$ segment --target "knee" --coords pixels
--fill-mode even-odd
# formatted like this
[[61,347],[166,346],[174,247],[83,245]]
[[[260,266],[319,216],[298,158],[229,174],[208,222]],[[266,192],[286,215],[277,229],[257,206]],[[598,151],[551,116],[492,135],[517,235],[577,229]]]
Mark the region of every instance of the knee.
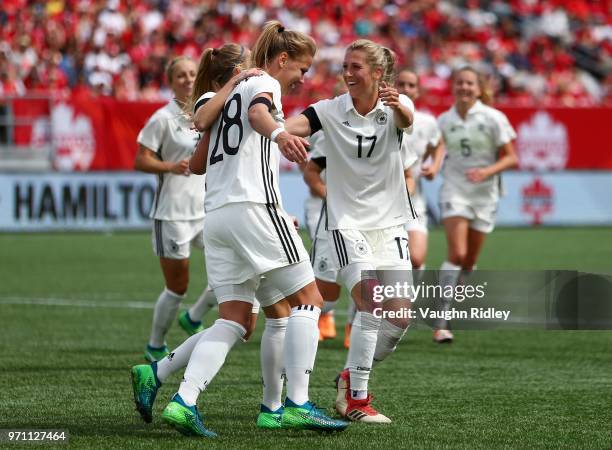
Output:
[[454,265],[463,267],[465,263],[467,255],[466,252],[460,251],[454,251],[456,252],[451,252],[448,259],[450,263],[454,264]]

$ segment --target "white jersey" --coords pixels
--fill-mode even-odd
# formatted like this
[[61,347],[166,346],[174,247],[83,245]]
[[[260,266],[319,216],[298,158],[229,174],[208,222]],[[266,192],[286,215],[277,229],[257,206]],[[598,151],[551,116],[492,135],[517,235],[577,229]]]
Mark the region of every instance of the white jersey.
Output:
[[[177,162],[190,157],[194,151],[200,136],[198,132],[192,129],[192,123],[174,100],[153,114],[138,135],[137,142],[156,153],[160,160]],[[150,215],[151,218],[159,220],[189,220],[200,219],[204,217],[204,177],[196,175],[185,176],[167,172],[158,175],[158,184]]]
[[247,202],[282,205],[278,186],[279,172],[279,153],[277,145],[253,130],[248,119],[248,109],[255,96],[264,93],[270,93],[273,99],[272,114],[277,122],[283,122],[280,84],[268,74],[256,77],[252,77],[240,83],[228,96],[222,114],[212,127],[208,154],[205,208],[207,212],[230,203]]
[[411,199],[416,210],[419,216],[426,214],[426,206],[420,188],[420,176],[424,155],[428,147],[436,147],[439,143],[442,136],[435,117],[431,114],[415,111],[414,115],[413,130],[413,134],[405,134],[402,145],[408,147],[405,154],[404,167],[410,167],[412,175],[415,181],[415,192],[411,194]]
[[[386,106],[379,100],[373,110],[364,117],[355,110],[351,97],[348,93],[329,100],[320,101],[312,105],[326,137],[325,150],[327,154],[327,209],[329,230],[340,229],[372,230],[402,225],[413,217],[404,178],[402,155],[400,149],[404,131],[396,126],[392,108]],[[414,106],[408,97],[400,94],[400,100],[410,111],[414,111]]]
[[465,121],[459,116],[454,106],[439,117],[438,122],[444,138],[447,154],[443,168],[444,181],[440,194],[440,201],[446,203],[459,203],[477,205],[487,205],[498,202],[500,192],[500,179],[498,174],[480,183],[472,183],[466,177],[466,171],[471,168],[490,166],[498,159],[498,148],[516,138],[516,133],[503,113],[482,103],[478,100],[467,113]]
[[[310,148],[310,158],[314,160],[321,168],[320,176],[323,182],[326,183],[326,164],[325,137],[323,131],[318,131],[309,138]],[[327,212],[323,200],[321,203],[320,215],[318,219],[314,236],[319,239],[322,238],[327,239]]]

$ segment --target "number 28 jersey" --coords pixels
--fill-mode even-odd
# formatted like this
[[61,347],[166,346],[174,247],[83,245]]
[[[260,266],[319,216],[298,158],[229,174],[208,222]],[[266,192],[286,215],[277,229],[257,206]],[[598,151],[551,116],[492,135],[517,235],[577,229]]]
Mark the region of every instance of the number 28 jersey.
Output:
[[221,207],[229,203],[246,202],[282,205],[278,184],[279,174],[279,153],[277,145],[253,130],[248,119],[248,108],[255,97],[265,92],[272,96],[273,102],[271,113],[277,122],[283,122],[280,85],[277,80],[266,74],[249,78],[235,87],[226,100],[222,113],[212,127],[208,152],[205,207],[207,212]]
[[456,202],[475,205],[489,205],[498,201],[500,193],[500,180],[498,175],[489,178],[480,183],[471,183],[465,175],[468,169],[488,166],[495,163],[498,158],[498,148],[516,138],[516,134],[506,116],[501,112],[478,101],[468,111],[465,120],[460,117],[454,106],[439,116],[438,123],[444,138],[447,153],[442,172],[444,180],[440,193],[440,201],[452,203]]
[[[403,161],[401,146],[404,130],[396,127],[393,109],[385,105],[379,100],[374,109],[364,116],[360,115],[355,108],[348,93],[329,100],[322,100],[310,106],[305,113],[312,107],[325,134],[328,230],[340,229],[375,230],[403,224],[414,218],[405,183]],[[400,102],[413,113],[414,107],[410,99],[400,94]]]

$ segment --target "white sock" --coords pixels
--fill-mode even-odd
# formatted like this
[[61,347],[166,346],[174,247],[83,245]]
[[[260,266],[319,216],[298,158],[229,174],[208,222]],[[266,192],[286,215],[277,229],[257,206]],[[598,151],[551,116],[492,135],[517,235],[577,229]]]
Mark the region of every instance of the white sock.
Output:
[[281,405],[281,398],[283,386],[284,352],[285,338],[288,320],[288,318],[282,318],[274,319],[266,318],[265,323],[265,328],[261,340],[261,345],[260,356],[262,375],[263,389],[263,397],[262,404],[274,411],[278,409]]
[[245,327],[236,322],[219,318],[206,332],[198,342],[193,350],[178,392],[187,405],[191,406],[196,404],[199,393],[205,389],[223,365],[227,355],[236,342],[242,339],[246,333]]
[[[440,267],[439,278],[439,284],[442,288],[442,296],[439,308],[443,311],[448,311],[454,298],[444,295],[450,291],[451,286],[453,290],[461,273],[461,267],[445,260]],[[435,324],[435,328],[440,329],[448,329],[448,324],[446,320],[442,319],[438,319]]]
[[175,319],[181,302],[184,299],[185,295],[179,295],[165,288],[159,296],[154,308],[153,320],[151,334],[149,341],[149,346],[157,348],[165,346],[165,337],[172,323]]
[[208,285],[204,291],[197,300],[195,304],[190,307],[188,311],[189,318],[194,322],[202,321],[203,318],[208,311],[217,305],[217,299],[213,291]]
[[188,363],[193,350],[199,341],[208,330],[208,328],[188,338],[178,347],[168,355],[157,362],[157,375],[159,380],[163,383],[170,375],[187,366]]
[[352,326],[351,333],[351,344],[349,350],[346,364],[350,373],[350,382],[351,390],[360,391],[367,391],[367,387],[377,341],[381,320],[370,313],[358,311],[355,316]]
[[285,342],[284,356],[287,381],[287,397],[300,406],[309,400],[308,394],[309,378],[313,368],[318,345],[319,332],[318,321],[321,312],[318,307],[311,305],[302,305],[292,308],[287,326]]
[[333,314],[333,311],[335,307],[336,303],[336,301],[324,301],[324,304],[322,309],[321,310],[321,314],[325,314],[329,313]]
[[382,320],[378,334],[374,357],[374,362],[381,362],[389,356],[396,349],[397,345],[408,329],[403,329],[393,324],[386,320]]

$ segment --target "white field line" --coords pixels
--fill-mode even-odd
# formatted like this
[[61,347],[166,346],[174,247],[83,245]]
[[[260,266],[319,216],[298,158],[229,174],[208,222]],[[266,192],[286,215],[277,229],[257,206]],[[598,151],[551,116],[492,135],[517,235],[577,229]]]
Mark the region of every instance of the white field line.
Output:
[[0,305],[25,305],[48,306],[73,307],[82,308],[108,308],[131,309],[153,309],[155,302],[129,301],[122,302],[120,301],[106,301],[79,299],[47,298],[14,297],[0,297]]

